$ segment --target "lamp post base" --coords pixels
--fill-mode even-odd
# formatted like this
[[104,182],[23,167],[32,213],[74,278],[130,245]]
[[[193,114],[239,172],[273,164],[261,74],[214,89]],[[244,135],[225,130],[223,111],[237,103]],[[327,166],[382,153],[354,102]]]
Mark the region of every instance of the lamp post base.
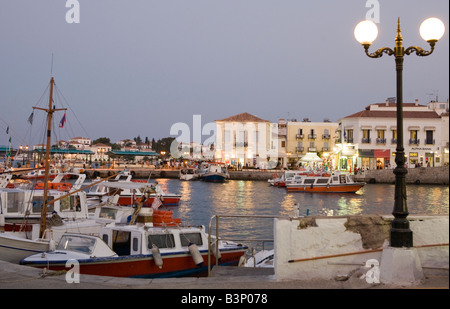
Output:
[[384,284],[390,284],[402,286],[407,286],[420,285],[424,277],[423,271],[418,254],[415,248],[398,248],[388,247],[383,250],[381,259],[380,270],[380,282]]
[[392,247],[399,248],[406,247],[408,248],[413,247],[413,232],[408,228],[409,229],[399,228],[401,229],[395,228],[391,228],[390,233],[390,246]]

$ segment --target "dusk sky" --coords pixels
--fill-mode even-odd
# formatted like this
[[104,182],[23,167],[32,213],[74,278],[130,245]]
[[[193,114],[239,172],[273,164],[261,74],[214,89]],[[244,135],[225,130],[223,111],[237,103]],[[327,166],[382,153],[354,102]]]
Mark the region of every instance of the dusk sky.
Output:
[[201,127],[215,120],[246,112],[275,123],[280,118],[308,119],[321,122],[325,117],[333,121],[359,111],[372,103],[384,102],[387,98],[396,96],[394,56],[385,55],[377,60],[367,57],[362,46],[355,40],[353,33],[356,24],[366,18],[368,2],[377,2],[379,6],[378,37],[370,48],[372,52],[381,47],[394,47],[397,20],[400,16],[404,47],[415,45],[428,50],[430,46],[418,35],[421,21],[431,17],[441,18],[447,30],[431,56],[419,57],[414,54],[405,57],[403,84],[404,102],[428,103],[432,98],[447,102],[449,95],[449,0],[393,0],[389,1],[343,0],[339,1],[263,0],[80,0],[80,23],[67,23],[66,18],[66,0],[0,0],[0,145],[7,145],[10,134],[15,148],[21,144],[32,145],[44,142],[44,113],[36,110],[32,126],[27,120],[34,106],[48,107],[48,93],[41,99],[53,74],[59,92],[55,99],[57,107],[67,107],[67,122],[63,128],[57,127],[63,112],[55,113],[54,137],[59,140],[80,136],[92,138],[109,137],[113,142],[138,136],[158,139],[170,136],[170,127],[177,122],[186,123],[193,131],[193,115],[201,115]]

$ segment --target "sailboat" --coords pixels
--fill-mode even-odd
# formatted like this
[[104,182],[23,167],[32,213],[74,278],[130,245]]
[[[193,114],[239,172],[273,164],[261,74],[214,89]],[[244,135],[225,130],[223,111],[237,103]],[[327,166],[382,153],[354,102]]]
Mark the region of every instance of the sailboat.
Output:
[[[86,231],[99,230],[101,226],[95,224],[88,216],[86,193],[77,187],[84,181],[80,173],[81,180],[75,182],[70,192],[49,188],[50,184],[49,180],[51,137],[51,130],[52,116],[54,112],[67,109],[57,109],[52,107],[54,80],[52,76],[50,83],[50,92],[48,109],[37,107],[32,108],[47,111],[47,142],[45,158],[45,168],[43,190],[12,188],[7,188],[8,178],[1,180],[0,195],[0,259],[8,262],[19,263],[21,259],[32,254],[46,251],[52,248],[54,244],[63,233],[68,230]],[[53,180],[59,182],[60,178]]]

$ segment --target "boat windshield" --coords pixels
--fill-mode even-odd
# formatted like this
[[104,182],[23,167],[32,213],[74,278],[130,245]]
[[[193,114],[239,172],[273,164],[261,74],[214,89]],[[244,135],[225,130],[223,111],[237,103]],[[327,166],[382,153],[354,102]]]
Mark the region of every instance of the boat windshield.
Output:
[[90,254],[92,253],[95,247],[96,240],[93,238],[88,237],[73,235],[63,235],[56,249],[59,250],[66,250]]

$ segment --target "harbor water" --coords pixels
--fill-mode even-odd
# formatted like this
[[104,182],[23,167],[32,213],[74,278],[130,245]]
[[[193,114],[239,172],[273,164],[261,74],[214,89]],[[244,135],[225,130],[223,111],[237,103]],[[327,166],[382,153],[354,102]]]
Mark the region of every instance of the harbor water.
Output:
[[[179,206],[166,207],[174,212],[174,217],[180,218],[184,224],[195,225],[205,225],[207,229],[211,218],[216,215],[276,216],[294,216],[294,204],[299,204],[299,216],[332,215],[336,216],[355,215],[391,215],[394,204],[394,192],[395,186],[391,184],[367,184],[355,193],[306,193],[300,192],[288,193],[285,188],[274,187],[263,181],[230,180],[224,183],[211,183],[200,181],[182,181],[175,179],[156,179],[166,192],[177,193],[182,195]],[[441,185],[407,185],[407,204],[410,215],[449,215],[449,186]],[[219,235],[224,238],[239,239],[273,239],[273,218],[255,218],[251,219],[220,217],[219,222]],[[212,227],[215,234],[215,220],[212,220]],[[254,247],[260,247],[260,243]]]

